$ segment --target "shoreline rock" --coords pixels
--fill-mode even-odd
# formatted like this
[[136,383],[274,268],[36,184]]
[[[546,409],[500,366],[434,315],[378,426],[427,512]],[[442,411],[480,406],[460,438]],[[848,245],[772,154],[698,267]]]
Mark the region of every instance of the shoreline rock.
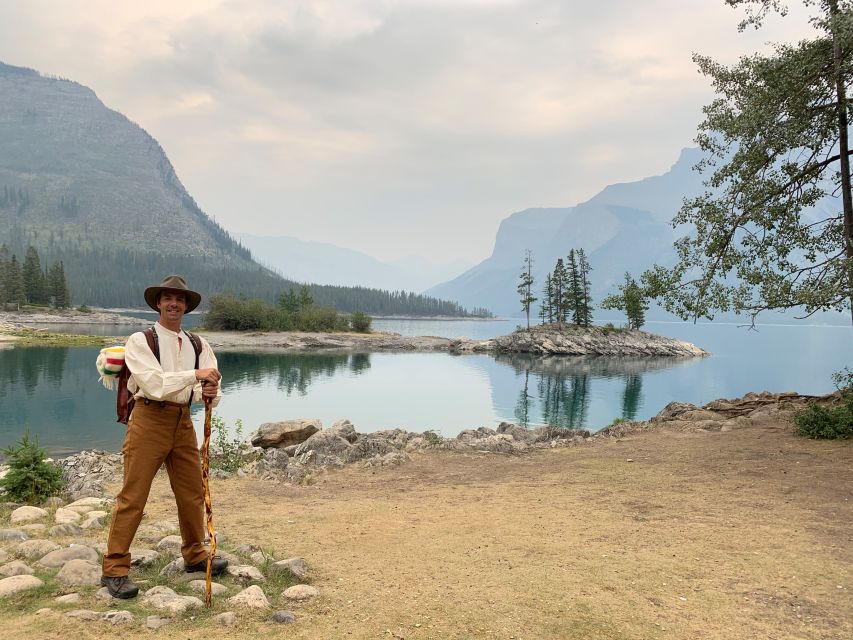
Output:
[[18,328],[25,328],[32,324],[91,324],[141,326],[148,325],[150,321],[135,317],[123,315],[118,312],[96,309],[86,312],[73,308],[64,310],[50,309],[35,311],[0,311],[0,325],[12,325]]

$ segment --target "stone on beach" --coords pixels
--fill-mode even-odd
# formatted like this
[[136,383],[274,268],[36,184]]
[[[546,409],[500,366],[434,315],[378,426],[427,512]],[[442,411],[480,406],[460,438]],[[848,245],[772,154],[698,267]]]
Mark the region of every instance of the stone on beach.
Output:
[[213,617],[213,619],[218,625],[226,627],[231,627],[235,625],[237,618],[235,612],[224,612]]
[[228,605],[239,606],[254,609],[264,609],[269,607],[269,602],[261,588],[257,585],[252,585],[227,600]]
[[50,537],[56,537],[75,536],[84,535],[85,531],[78,525],[73,523],[67,523],[65,524],[58,524],[50,528],[49,533]]
[[55,602],[62,604],[75,604],[81,601],[82,596],[78,593],[73,593],[62,595],[54,598]]
[[77,510],[61,507],[55,511],[54,517],[56,524],[79,524],[81,520],[81,514],[76,511]]
[[275,612],[270,616],[270,620],[278,624],[290,624],[295,623],[296,619],[295,615],[291,612],[286,610],[280,610]]
[[85,560],[94,563],[98,563],[98,553],[90,547],[82,545],[74,545],[74,546],[63,548],[50,552],[41,558],[37,564],[47,568],[59,568],[63,566],[68,562],[72,560]]
[[0,575],[7,577],[22,575],[32,575],[35,571],[25,563],[19,560],[16,560],[0,566]]
[[162,538],[157,544],[157,549],[162,552],[170,553],[171,555],[176,556],[181,553],[182,541],[181,536],[177,535],[170,535]]
[[160,554],[156,551],[149,549],[131,547],[130,551],[131,555],[131,566],[136,567],[146,567],[154,564],[160,559]]
[[63,584],[69,586],[77,586],[96,585],[100,583],[101,571],[101,566],[90,561],[79,559],[72,559],[65,563],[57,574],[56,579]]
[[298,419],[272,423],[263,423],[251,437],[251,444],[256,447],[271,448],[269,447],[281,448],[301,443],[322,429],[322,422],[314,417],[309,419]]
[[32,575],[17,575],[0,580],[0,599],[8,596],[38,588],[44,585],[42,580]]
[[274,572],[281,572],[288,571],[298,578],[304,580],[309,576],[309,567],[303,558],[295,557],[275,562],[270,565],[270,570]]
[[28,539],[28,535],[23,531],[19,529],[0,529],[0,541],[15,540],[20,541],[24,541]]
[[261,571],[252,565],[230,565],[226,568],[228,573],[242,583],[254,582],[263,582],[265,579]]
[[178,594],[173,590],[168,587],[162,586],[156,586],[149,590],[142,596],[140,601],[142,605],[150,607],[160,610],[168,611],[174,614],[180,614],[189,609],[203,607],[203,602],[199,599],[192,596],[183,596]]
[[[192,590],[201,593],[206,593],[206,580],[198,579],[194,579],[188,583]],[[216,596],[226,594],[229,590],[223,585],[215,582],[211,582],[211,593]]]
[[11,512],[10,521],[13,524],[18,524],[30,522],[48,517],[48,513],[46,510],[39,507],[29,506],[22,506]]
[[320,592],[317,588],[310,585],[301,584],[299,585],[295,585],[283,591],[282,596],[288,600],[301,601],[309,600],[318,596]]
[[61,548],[60,545],[48,540],[40,539],[33,539],[19,543],[15,549],[17,554],[29,559],[34,558],[40,558],[48,554]]

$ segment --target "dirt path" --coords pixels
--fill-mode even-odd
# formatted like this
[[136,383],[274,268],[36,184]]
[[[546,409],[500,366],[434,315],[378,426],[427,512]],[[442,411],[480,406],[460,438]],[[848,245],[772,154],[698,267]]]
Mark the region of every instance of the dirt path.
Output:
[[[655,432],[573,448],[541,451],[521,456],[469,455],[438,451],[416,456],[402,467],[375,469],[351,468],[320,475],[314,485],[301,487],[246,479],[230,479],[214,484],[214,500],[220,531],[277,550],[281,557],[301,555],[310,562],[322,597],[310,604],[293,607],[300,622],[287,628],[254,621],[227,631],[183,621],[156,632],[161,638],[251,638],[263,636],[297,638],[505,638],[840,639],[853,637],[853,442],[813,442],[792,436],[789,426],[768,425],[718,433]],[[43,637],[111,637],[119,631],[53,616],[49,621],[27,616],[0,621],[3,626]],[[153,519],[174,515],[166,481],[160,479],[147,509]]]

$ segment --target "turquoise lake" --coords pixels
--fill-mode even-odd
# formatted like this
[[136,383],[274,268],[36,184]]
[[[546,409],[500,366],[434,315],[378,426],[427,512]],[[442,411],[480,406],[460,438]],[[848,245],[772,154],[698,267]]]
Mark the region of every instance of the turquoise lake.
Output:
[[[694,360],[502,356],[405,353],[297,354],[219,353],[225,399],[216,410],[231,428],[239,418],[247,435],[263,422],[317,416],[327,425],[340,418],[349,418],[360,432],[401,427],[415,432],[431,429],[452,437],[465,428],[496,425],[505,420],[532,425],[550,424],[599,429],[618,417],[646,419],[673,400],[702,404],[720,397],[738,397],[749,391],[789,391],[816,395],[832,391],[831,372],[853,364],[853,330],[849,327],[767,325],[754,332],[731,324],[650,323],[645,330],[688,340],[713,353],[710,357]],[[94,365],[97,348],[19,347],[0,349],[0,447],[14,442],[26,426],[54,456],[91,448],[119,451],[125,428],[114,422],[114,395],[98,383]],[[515,328],[517,321],[384,320],[375,320],[375,327],[407,334],[481,338],[504,334]],[[91,328],[91,332],[126,333],[128,328]],[[203,418],[200,406],[193,415],[198,428]]]

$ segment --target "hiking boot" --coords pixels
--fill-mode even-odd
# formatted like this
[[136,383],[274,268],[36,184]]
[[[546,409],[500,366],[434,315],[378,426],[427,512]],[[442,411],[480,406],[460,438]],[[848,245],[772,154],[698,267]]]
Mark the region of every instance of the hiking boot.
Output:
[[[217,555],[213,557],[212,566],[212,575],[215,576],[221,575],[226,569],[228,565],[228,560],[224,559]],[[189,573],[200,572],[207,572],[207,560],[204,561],[191,565],[185,565],[185,572]]]
[[138,586],[131,581],[127,576],[112,577],[102,576],[100,580],[100,584],[108,589],[109,594],[115,598],[124,599],[128,599],[136,597],[139,591]]

